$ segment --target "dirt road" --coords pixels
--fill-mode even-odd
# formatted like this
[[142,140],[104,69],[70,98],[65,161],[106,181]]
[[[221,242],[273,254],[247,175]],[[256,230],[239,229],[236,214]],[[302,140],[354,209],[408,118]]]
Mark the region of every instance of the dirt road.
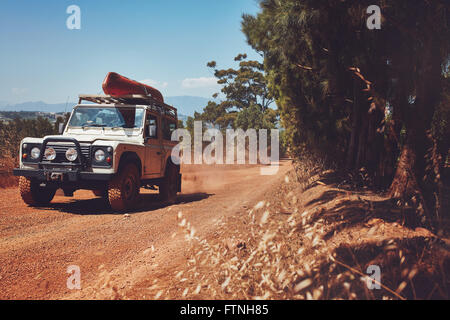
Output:
[[[261,176],[259,166],[232,167],[220,166],[214,168],[206,166],[185,168],[183,172],[183,189],[174,206],[163,206],[156,201],[156,194],[143,190],[141,202],[138,209],[126,215],[114,213],[107,209],[102,199],[94,197],[90,191],[77,191],[73,199],[57,195],[50,206],[45,208],[29,208],[23,204],[16,188],[0,189],[0,299],[24,299],[111,298],[111,290],[101,290],[111,286],[113,291],[126,289],[133,292],[133,298],[150,298],[137,284],[150,279],[163,270],[171,272],[186,262],[187,249],[183,236],[179,231],[177,215],[180,210],[202,238],[214,237],[218,221],[222,218],[245,213],[245,209],[262,200],[266,191],[273,188],[290,167],[290,162],[284,161],[276,176]],[[68,290],[67,285],[67,268],[72,265],[79,266],[81,273],[81,290]]]

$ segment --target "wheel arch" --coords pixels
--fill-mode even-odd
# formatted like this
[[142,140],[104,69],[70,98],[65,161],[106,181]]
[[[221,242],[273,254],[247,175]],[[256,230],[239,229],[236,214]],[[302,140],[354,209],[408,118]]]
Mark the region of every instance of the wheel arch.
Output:
[[135,164],[137,167],[139,172],[139,176],[141,179],[142,175],[142,162],[140,158],[136,153],[131,151],[127,151],[122,154],[119,161],[118,172],[119,172],[123,169],[126,164],[131,163]]

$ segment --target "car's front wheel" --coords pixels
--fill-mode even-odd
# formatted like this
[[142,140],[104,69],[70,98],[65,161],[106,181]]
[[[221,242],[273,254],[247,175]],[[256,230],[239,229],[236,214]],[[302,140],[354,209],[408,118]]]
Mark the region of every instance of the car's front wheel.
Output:
[[26,204],[30,206],[44,206],[50,203],[54,196],[56,192],[56,188],[54,188],[47,186],[40,186],[40,182],[21,176],[19,179],[19,188],[21,197]]
[[136,206],[139,198],[140,181],[138,168],[134,164],[130,163],[123,167],[119,173],[114,179],[110,181],[108,191],[108,197],[109,203],[111,207],[114,211],[122,211],[132,209]]

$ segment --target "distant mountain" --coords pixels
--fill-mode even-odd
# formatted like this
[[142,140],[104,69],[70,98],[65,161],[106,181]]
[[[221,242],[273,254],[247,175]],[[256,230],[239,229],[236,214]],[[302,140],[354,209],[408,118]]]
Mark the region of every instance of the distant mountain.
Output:
[[[62,112],[66,111],[69,112],[76,103],[74,102],[51,104],[46,103],[42,101],[38,101],[34,102],[26,102],[18,104],[4,104],[0,102],[0,111],[30,111],[53,112]],[[192,96],[173,96],[171,97],[166,97],[165,100],[166,103],[173,106],[178,109],[178,114],[189,116],[193,116],[194,111],[201,112],[207,104],[210,99],[202,97]]]
[[26,102],[18,104],[11,105],[11,104],[4,105],[0,105],[0,111],[27,111],[34,112],[38,111],[43,112],[53,112],[57,113],[66,111],[69,112],[76,103],[75,102],[63,103],[52,104],[48,104],[42,101],[38,101],[34,102]]

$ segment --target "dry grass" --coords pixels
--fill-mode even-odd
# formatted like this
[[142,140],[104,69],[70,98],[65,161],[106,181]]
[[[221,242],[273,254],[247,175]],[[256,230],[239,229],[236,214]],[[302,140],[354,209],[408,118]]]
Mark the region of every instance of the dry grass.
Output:
[[[450,253],[441,240],[426,230],[414,230],[406,228],[395,222],[395,207],[392,212],[393,218],[389,220],[382,217],[384,207],[376,209],[376,201],[370,201],[364,195],[342,190],[333,189],[321,181],[320,165],[305,164],[284,177],[279,189],[247,211],[244,216],[237,216],[225,221],[217,221],[220,236],[210,241],[197,237],[194,229],[184,217],[182,211],[178,213],[179,226],[183,231],[190,248],[190,258],[185,269],[175,271],[175,277],[183,289],[181,296],[173,288],[160,288],[154,298],[217,299],[420,299],[441,298],[448,299],[450,287],[446,272],[450,270]],[[382,271],[381,290],[368,290],[366,272],[369,265],[379,265]],[[329,192],[336,196],[317,200],[318,192],[325,194]]]

